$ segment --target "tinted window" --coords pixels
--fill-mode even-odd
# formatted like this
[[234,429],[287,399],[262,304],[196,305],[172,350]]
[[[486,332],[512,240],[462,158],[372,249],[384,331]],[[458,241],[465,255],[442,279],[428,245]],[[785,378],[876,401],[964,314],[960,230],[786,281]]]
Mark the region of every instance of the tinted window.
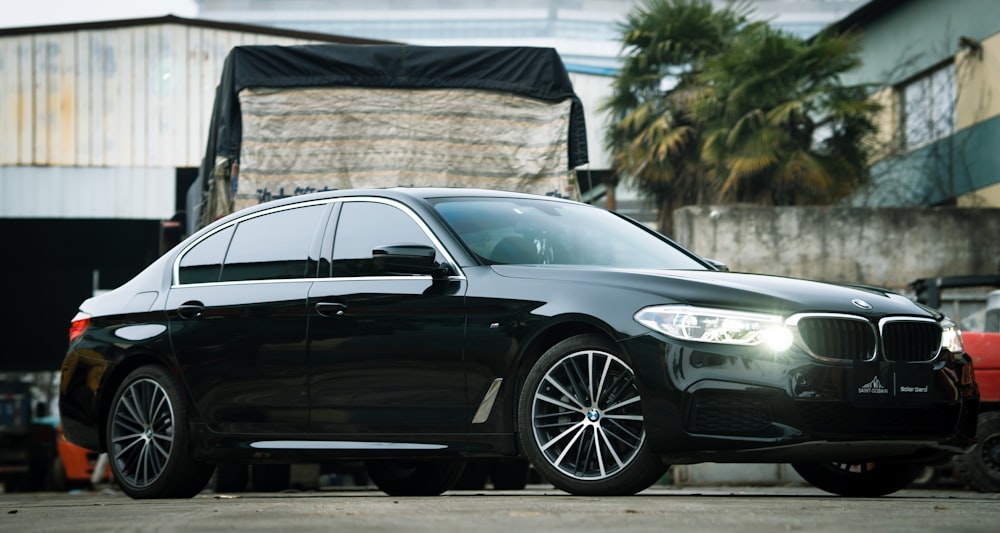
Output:
[[241,222],[237,226],[222,271],[221,281],[237,281],[271,279],[291,279],[316,276],[317,263],[309,257],[320,219],[328,208],[324,204],[273,212]]
[[180,261],[179,268],[179,284],[186,284],[217,282],[220,278],[222,264],[232,236],[234,228],[231,226],[215,233],[201,241],[187,252]]
[[333,277],[353,276],[386,275],[375,270],[372,259],[372,249],[382,246],[406,244],[434,245],[416,222],[400,209],[389,205],[371,202],[344,202],[338,221],[334,243],[332,273]]

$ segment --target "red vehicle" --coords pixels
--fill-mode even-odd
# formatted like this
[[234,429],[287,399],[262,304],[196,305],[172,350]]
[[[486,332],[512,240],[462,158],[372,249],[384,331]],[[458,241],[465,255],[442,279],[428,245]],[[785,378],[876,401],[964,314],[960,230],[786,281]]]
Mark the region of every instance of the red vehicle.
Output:
[[[975,321],[972,329],[968,329],[968,323],[963,324],[963,337],[965,352],[971,357],[981,399],[977,433],[978,445],[967,454],[955,456],[955,470],[961,480],[980,492],[1000,492],[1000,289],[989,293],[983,319]],[[982,286],[1000,287],[1000,276],[959,276],[925,280],[918,280],[910,285],[916,290],[919,300],[934,307],[940,307],[941,289]]]
[[[981,401],[980,414],[978,420],[978,446],[967,454],[956,456],[956,468],[960,477],[977,490],[985,492],[1000,492],[1000,327],[988,331],[963,333],[966,352],[973,358],[976,377],[980,389]],[[1000,291],[995,291],[994,295],[998,305],[995,309],[987,309],[987,326],[1000,326]],[[992,312],[996,315],[991,321],[988,315]]]
[[[81,447],[66,440],[60,427],[58,431],[56,444],[57,451],[50,474],[50,489],[58,491],[89,487],[94,483],[94,471],[98,467],[99,457],[98,453]],[[111,478],[110,467],[104,462],[102,475],[97,479],[102,482],[108,482]]]

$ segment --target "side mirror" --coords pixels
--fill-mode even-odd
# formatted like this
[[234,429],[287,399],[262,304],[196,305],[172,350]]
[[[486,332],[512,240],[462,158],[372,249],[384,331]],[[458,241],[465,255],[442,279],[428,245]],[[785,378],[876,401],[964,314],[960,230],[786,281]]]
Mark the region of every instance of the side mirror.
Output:
[[437,274],[443,269],[435,262],[436,250],[431,246],[412,244],[402,244],[400,245],[392,245],[380,246],[372,250],[372,257],[375,269],[378,272],[401,274]]

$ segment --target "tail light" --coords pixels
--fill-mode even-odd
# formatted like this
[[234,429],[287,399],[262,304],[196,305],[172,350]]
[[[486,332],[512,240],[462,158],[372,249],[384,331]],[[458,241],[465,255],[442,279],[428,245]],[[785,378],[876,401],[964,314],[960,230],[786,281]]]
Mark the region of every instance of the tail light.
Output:
[[72,320],[69,332],[69,339],[71,342],[84,333],[90,324],[90,315],[79,311]]

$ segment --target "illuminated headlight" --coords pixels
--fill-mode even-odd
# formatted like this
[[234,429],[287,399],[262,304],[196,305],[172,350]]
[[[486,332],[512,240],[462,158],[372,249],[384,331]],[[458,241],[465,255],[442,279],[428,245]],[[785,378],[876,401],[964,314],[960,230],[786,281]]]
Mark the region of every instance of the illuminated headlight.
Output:
[[964,352],[964,345],[961,332],[957,325],[950,320],[945,319],[941,322],[942,332],[941,344],[942,348],[947,350],[954,354],[956,354]]
[[746,346],[761,346],[777,351],[783,351],[791,346],[793,338],[791,333],[784,325],[783,320],[780,316],[774,315],[695,307],[683,305],[662,305],[643,308],[634,315],[635,320],[649,328],[679,340]]

